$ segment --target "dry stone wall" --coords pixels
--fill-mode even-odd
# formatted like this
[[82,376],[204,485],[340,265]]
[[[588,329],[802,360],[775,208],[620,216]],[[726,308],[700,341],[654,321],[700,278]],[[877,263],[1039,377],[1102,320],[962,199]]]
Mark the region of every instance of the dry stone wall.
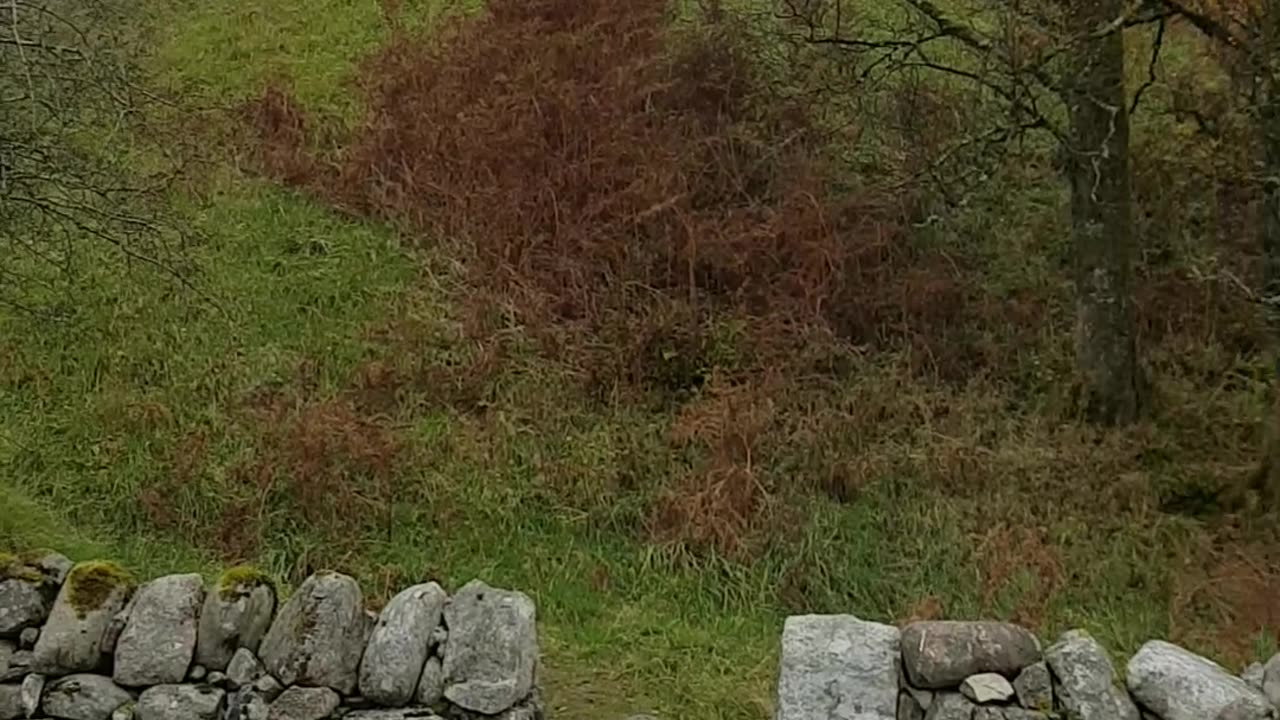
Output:
[[782,637],[776,720],[1266,720],[1280,717],[1280,654],[1263,665],[1253,664],[1237,676],[1210,660],[1162,640],[1147,642],[1119,673],[1106,650],[1085,631],[1071,630],[1045,649],[1030,631],[1012,624],[993,622],[919,622],[901,628],[862,620],[850,615],[809,615],[787,618]]
[[399,593],[377,614],[366,610],[362,590],[352,577],[325,571],[308,578],[280,607],[273,583],[250,567],[229,570],[210,588],[199,575],[171,575],[136,586],[128,572],[109,562],[75,563],[54,552],[0,557],[0,720],[55,718],[63,720],[358,720],[445,719],[541,720],[535,607],[526,595],[473,581],[450,596],[436,583],[418,584]]

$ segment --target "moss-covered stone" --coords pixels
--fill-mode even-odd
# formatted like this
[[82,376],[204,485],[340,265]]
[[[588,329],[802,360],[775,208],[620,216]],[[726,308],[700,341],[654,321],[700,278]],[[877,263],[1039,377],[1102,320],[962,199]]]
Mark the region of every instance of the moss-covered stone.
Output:
[[41,583],[44,579],[43,574],[36,568],[30,566],[24,561],[22,556],[6,553],[0,553],[0,581],[16,579],[32,583]]
[[225,601],[232,601],[239,595],[257,587],[266,586],[276,593],[276,586],[274,580],[264,572],[252,566],[242,565],[225,570],[218,579],[217,588],[220,597]]
[[123,588],[131,592],[136,586],[136,581],[133,575],[116,563],[101,561],[78,563],[71,570],[66,580],[68,596],[71,606],[81,618],[102,606],[115,590]]

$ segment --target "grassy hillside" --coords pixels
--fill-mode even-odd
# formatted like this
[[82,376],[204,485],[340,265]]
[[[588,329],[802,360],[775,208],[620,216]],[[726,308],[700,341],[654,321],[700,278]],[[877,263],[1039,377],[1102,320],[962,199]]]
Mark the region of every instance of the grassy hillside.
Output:
[[[259,176],[245,113],[207,114],[239,142],[210,149],[212,160],[171,202],[203,240],[190,251],[200,296],[104,255],[82,283],[68,317],[56,322],[15,314],[1,316],[0,546],[50,545],[76,556],[113,555],[145,575],[255,561],[291,585],[322,566],[355,573],[380,596],[422,577],[457,586],[473,577],[526,590],[537,600],[553,716],[604,719],[647,710],[678,719],[769,717],[777,635],[789,612],[848,612],[889,622],[917,617],[1010,617],[1048,636],[1083,625],[1120,653],[1151,637],[1173,637],[1235,665],[1274,648],[1277,541],[1274,519],[1254,509],[1218,506],[1214,490],[1250,470],[1268,375],[1250,309],[1227,281],[1245,253],[1208,206],[1180,199],[1202,187],[1180,173],[1197,159],[1176,144],[1186,125],[1165,115],[1140,118],[1136,142],[1149,158],[1136,169],[1150,261],[1144,267],[1143,343],[1160,390],[1149,422],[1109,434],[1082,427],[1070,413],[1071,327],[1062,190],[1050,166],[1015,158],[945,223],[893,235],[910,252],[868,279],[859,310],[877,330],[866,342],[835,342],[818,330],[767,335],[731,311],[698,317],[695,331],[657,310],[623,337],[552,332],[528,319],[522,299],[476,279],[478,249],[385,212],[342,213],[322,188],[291,189]],[[193,108],[250,104],[273,82],[331,128],[355,127],[365,110],[352,86],[360,64],[392,37],[377,3],[212,0],[156,9],[152,22],[168,30],[150,62],[158,78]],[[447,14],[431,0],[403,1],[402,27],[435,29]]]

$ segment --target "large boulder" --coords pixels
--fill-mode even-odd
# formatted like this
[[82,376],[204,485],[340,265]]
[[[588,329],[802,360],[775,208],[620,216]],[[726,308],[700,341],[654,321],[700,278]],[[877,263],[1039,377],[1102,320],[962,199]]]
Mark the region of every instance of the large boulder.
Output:
[[509,709],[530,694],[534,686],[534,675],[539,653],[535,628],[536,614],[534,603],[524,593],[494,589],[477,579],[465,585],[451,600],[444,612],[445,623],[450,632],[443,659],[446,698],[464,709],[491,715]]
[[1146,643],[1129,661],[1126,674],[1129,691],[1140,704],[1164,720],[1201,720],[1215,717],[1232,705],[1234,717],[1262,720],[1270,716],[1272,709],[1264,694],[1216,663],[1170,643],[1156,640]]
[[202,577],[198,574],[163,576],[145,584],[138,590],[124,628],[115,647],[113,680],[122,686],[133,687],[182,683],[186,676],[195,650],[197,620],[204,594]]
[[307,579],[283,607],[262,642],[260,655],[270,673],[286,685],[326,686],[346,696],[356,689],[358,668],[370,630],[359,585],[351,577],[333,572],[321,572]]
[[136,705],[135,712],[137,720],[219,720],[225,701],[225,691],[209,685],[177,684],[164,684],[151,687],[141,693]]
[[89,674],[73,674],[51,682],[45,689],[41,704],[44,715],[65,720],[108,720],[116,709],[132,701],[130,693],[113,683],[110,678]]
[[1280,707],[1280,653],[1277,653],[1268,660],[1263,667],[1263,677],[1261,687],[1264,694],[1272,704]]
[[269,707],[269,720],[322,720],[329,717],[340,705],[341,697],[328,687],[313,688],[291,687],[282,693]]
[[439,625],[447,597],[443,589],[435,582],[409,587],[391,599],[381,613],[366,648],[359,672],[359,690],[363,696],[383,706],[398,707],[406,705],[411,700],[429,654],[433,631]]
[[134,583],[132,576],[117,565],[107,562],[90,562],[74,565],[58,593],[49,618],[42,630],[33,652],[33,665],[41,672],[52,675],[61,675],[96,670],[102,661],[102,640],[115,615],[123,609],[133,593]]
[[1115,671],[1104,648],[1085,631],[1073,630],[1066,633],[1045,652],[1045,658],[1058,682],[1057,699],[1073,720],[1139,720],[1139,712],[1127,694],[1114,683]]
[[969,676],[982,673],[998,673],[1007,677],[1014,677],[1024,668],[1041,659],[1040,645],[1034,635],[1022,627],[1008,623],[982,622],[929,621],[910,624],[902,632],[903,663],[911,684],[928,689],[954,688]]
[[[776,720],[806,720],[819,717],[832,720],[893,720],[896,716],[899,685],[900,630],[892,626],[864,621],[849,615],[806,615],[786,618],[782,634]],[[454,643],[451,626],[450,646]]]
[[225,670],[238,648],[243,648],[256,653],[271,624],[276,604],[275,586],[267,575],[253,568],[242,566],[228,570],[221,575],[214,590],[207,595],[200,617],[195,661],[210,670]]

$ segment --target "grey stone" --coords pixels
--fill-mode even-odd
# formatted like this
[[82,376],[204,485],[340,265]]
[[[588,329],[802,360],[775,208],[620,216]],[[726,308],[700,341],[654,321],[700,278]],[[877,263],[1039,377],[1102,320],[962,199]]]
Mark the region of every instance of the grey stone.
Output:
[[19,647],[26,649],[32,649],[38,641],[40,633],[40,628],[36,627],[29,627],[22,631],[19,636]]
[[1243,698],[1239,698],[1234,701],[1225,707],[1216,715],[1214,720],[1258,720],[1261,718],[1268,718],[1272,717],[1271,713],[1259,715],[1255,704],[1250,700]]
[[340,695],[328,687],[306,688],[294,686],[286,690],[274,701],[269,704],[269,720],[322,720],[337,710],[341,702]]
[[1215,717],[1233,703],[1238,704],[1234,712],[1238,717],[1262,720],[1270,715],[1272,708],[1264,695],[1214,662],[1167,642],[1155,640],[1145,643],[1127,664],[1127,682],[1130,693],[1143,706],[1165,720],[1202,720]]
[[347,720],[440,720],[439,716],[427,709],[421,708],[408,708],[404,709],[381,709],[359,710],[351,712],[344,716]]
[[283,684],[273,676],[269,674],[265,674],[252,682],[251,688],[257,693],[264,697],[268,702],[272,702],[283,692],[285,688]]
[[447,643],[448,637],[448,630],[442,624],[433,630],[431,637],[430,644],[433,649],[442,648]]
[[208,671],[203,665],[195,664],[190,667],[187,678],[189,682],[198,683],[204,681],[208,675]]
[[971,720],[976,706],[961,694],[953,692],[940,692],[935,696],[934,701],[925,716],[925,720]]
[[224,575],[216,589],[207,595],[200,617],[196,661],[213,670],[225,670],[237,649],[243,648],[256,653],[271,624],[276,604],[275,589],[260,576],[247,576],[240,580]]
[[486,714],[497,714],[513,706],[528,695],[533,688],[534,672],[538,656],[534,604],[524,593],[494,589],[480,581],[472,581],[458,591],[444,611],[445,623],[451,632],[443,663],[446,685],[444,694],[447,699],[465,709]]
[[246,648],[239,648],[226,668],[226,681],[233,689],[249,685],[266,672],[264,666],[254,653]]
[[111,720],[134,720],[135,716],[135,704],[131,702],[122,705],[112,712]]
[[34,658],[32,651],[19,650],[7,655],[4,651],[3,641],[0,641],[0,682],[6,682],[20,680],[33,670]]
[[138,589],[131,613],[115,647],[113,679],[122,686],[133,687],[181,683],[185,679],[193,657],[196,641],[197,620],[204,594],[202,577],[198,574],[161,576]]
[[1262,690],[1265,676],[1264,666],[1260,663],[1254,662],[1245,667],[1239,677],[1247,683],[1260,691]]
[[207,674],[205,682],[208,684],[225,688],[228,684],[228,678],[224,673],[217,671],[212,671]]
[[307,578],[281,610],[261,644],[261,657],[268,670],[286,685],[296,684],[329,687],[343,694],[352,694],[357,684],[358,669],[370,628],[363,611],[361,590],[354,579],[338,573],[322,572]]
[[225,699],[225,691],[206,685],[180,684],[164,684],[151,687],[142,692],[136,704],[135,710],[138,720],[219,720]]
[[444,698],[444,675],[442,663],[439,658],[431,657],[426,662],[417,686],[414,700],[418,705],[435,707]]
[[254,693],[249,696],[242,706],[241,717],[242,720],[269,720],[270,714],[269,703],[260,695]]
[[134,700],[129,693],[104,676],[88,674],[73,674],[51,682],[46,688],[42,700],[42,710],[46,716],[67,720],[107,720],[117,708]]
[[923,720],[925,714],[925,710],[910,693],[905,690],[901,690],[898,697],[896,713],[896,720]]
[[113,615],[104,632],[99,644],[99,651],[104,657],[113,658],[119,639],[125,628],[136,601],[138,594],[134,593],[124,607]]
[[24,630],[43,624],[49,616],[51,605],[48,592],[38,583],[16,578],[0,581],[0,637],[11,638],[18,638]]
[[433,582],[410,587],[391,599],[378,617],[364,654],[359,673],[359,689],[363,695],[382,706],[397,707],[406,705],[413,697],[415,689],[430,651],[429,643],[434,629],[439,626],[447,595],[439,585]]
[[20,687],[20,696],[24,717],[31,718],[35,716],[38,711],[46,682],[45,676],[34,673],[25,677]]
[[17,650],[17,645],[10,640],[0,640],[0,682],[4,681],[9,672],[9,667],[13,657]]
[[925,689],[953,688],[970,675],[990,672],[1012,677],[1024,668],[1041,659],[1040,646],[1034,635],[1022,627],[1008,623],[980,622],[930,621],[910,624],[902,632],[902,651],[904,667],[913,685]]
[[1085,631],[1073,630],[1066,633],[1045,652],[1045,658],[1057,681],[1057,700],[1073,720],[1139,720],[1138,710],[1125,692],[1114,684],[1115,672],[1105,649]]
[[74,562],[62,554],[55,552],[48,552],[28,563],[33,567],[39,570],[51,585],[60,586],[64,583],[69,572],[74,566]]
[[1005,720],[1004,709],[990,706],[984,706],[975,708],[972,715],[972,720]]
[[0,720],[17,720],[26,717],[22,694],[22,687],[18,685],[6,684],[0,684]]
[[1280,706],[1280,653],[1276,653],[1264,664],[1263,681],[1261,689],[1266,697],[1273,705]]
[[33,651],[33,667],[46,674],[59,675],[92,671],[102,662],[101,646],[104,635],[114,616],[123,609],[132,594],[132,584],[118,567],[102,563],[86,563],[73,567],[58,594],[49,618],[43,628]]
[[965,697],[978,704],[1002,703],[1012,700],[1015,694],[1014,687],[1005,677],[997,673],[980,673],[967,678],[960,684],[960,691]]
[[[776,720],[807,720],[818,717],[828,720],[888,720],[896,717],[899,677],[900,633],[896,627],[861,620],[851,615],[809,615],[788,617],[785,622],[782,637]],[[454,626],[450,624],[451,636],[450,647],[459,642]]]
[[927,711],[931,704],[935,693],[931,690],[927,690],[916,688],[908,684],[904,678],[900,678],[900,688],[907,692],[923,710]]
[[1044,711],[1053,710],[1053,694],[1051,674],[1046,663],[1042,661],[1028,666],[1021,671],[1013,682],[1014,688],[1019,702],[1023,708]]

